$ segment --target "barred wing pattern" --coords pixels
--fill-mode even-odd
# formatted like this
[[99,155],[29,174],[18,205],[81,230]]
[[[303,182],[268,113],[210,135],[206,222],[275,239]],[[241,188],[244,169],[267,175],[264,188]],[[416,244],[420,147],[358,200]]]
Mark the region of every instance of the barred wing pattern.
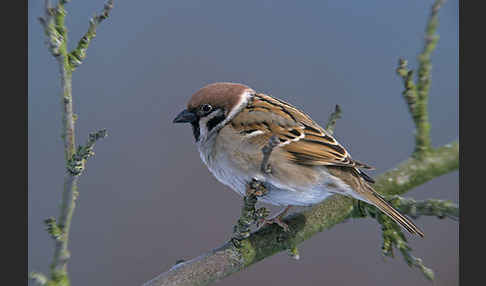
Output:
[[[286,151],[287,158],[297,164],[309,166],[327,165],[342,166],[357,168],[372,169],[372,167],[352,159],[350,155],[344,147],[331,135],[304,113],[293,106],[283,101],[264,94],[259,93],[254,95],[250,100],[248,104],[232,121],[232,127],[244,134],[248,134],[256,143],[265,144],[271,136],[276,135],[280,142],[279,147]],[[357,170],[360,175],[368,181],[372,182],[372,179],[362,172]]]

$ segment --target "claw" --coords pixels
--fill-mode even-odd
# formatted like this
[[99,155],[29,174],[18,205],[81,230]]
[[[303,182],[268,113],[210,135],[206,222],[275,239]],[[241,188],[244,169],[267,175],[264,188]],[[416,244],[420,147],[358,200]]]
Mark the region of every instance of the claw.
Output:
[[284,222],[282,220],[280,216],[275,217],[270,219],[260,219],[257,224],[258,227],[261,228],[267,225],[273,224],[274,223],[278,225],[286,232],[288,232],[290,229],[288,225]]
[[288,211],[291,207],[292,206],[288,206],[284,209],[278,214],[272,218],[268,219],[264,218],[260,218],[257,222],[257,227],[259,227],[260,228],[265,226],[266,225],[272,224],[274,223],[280,226],[286,232],[288,232],[290,229],[288,225],[284,222],[282,220],[283,217]]

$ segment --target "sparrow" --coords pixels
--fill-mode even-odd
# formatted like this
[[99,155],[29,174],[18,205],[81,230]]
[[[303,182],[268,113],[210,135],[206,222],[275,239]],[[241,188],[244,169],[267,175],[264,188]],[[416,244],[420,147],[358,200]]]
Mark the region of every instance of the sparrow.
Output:
[[[372,187],[374,180],[360,169],[373,169],[370,166],[353,159],[345,148],[328,132],[302,111],[287,102],[265,94],[257,92],[244,84],[223,82],[206,85],[191,96],[186,108],[175,117],[173,123],[190,123],[197,148],[201,158],[212,174],[221,182],[243,196],[246,194],[248,183],[254,180],[261,182],[267,191],[258,200],[273,205],[285,206],[284,210],[268,223],[275,222],[286,228],[280,218],[293,206],[310,206],[321,202],[333,194],[348,196],[375,206],[409,232],[423,237],[424,233],[409,219],[394,208],[378,193]],[[264,172],[261,167],[263,157],[262,148],[266,146],[271,138],[277,141],[268,160],[272,172]]]

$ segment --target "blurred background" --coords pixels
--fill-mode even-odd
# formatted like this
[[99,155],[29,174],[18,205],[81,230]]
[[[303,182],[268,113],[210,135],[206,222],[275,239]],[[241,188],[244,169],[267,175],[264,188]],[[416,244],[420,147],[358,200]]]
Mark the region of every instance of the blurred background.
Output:
[[[73,78],[74,109],[78,117],[76,124],[77,144],[84,144],[90,132],[105,127],[110,135],[95,146],[95,153],[79,183],[79,195],[71,229],[69,271],[73,285],[140,285],[169,268],[179,259],[190,259],[220,245],[231,237],[233,225],[239,217],[242,200],[236,193],[215,180],[201,161],[194,144],[190,127],[172,124],[172,120],[185,105],[190,95],[206,84],[218,81],[239,82],[292,103],[306,111],[319,123],[325,124],[335,105],[340,103],[344,117],[338,121],[335,134],[354,158],[377,167],[370,175],[376,176],[407,158],[414,148],[414,126],[402,97],[403,83],[395,72],[399,56],[408,59],[411,67],[417,68],[416,57],[423,47],[423,34],[433,0],[387,1],[146,1],[116,1],[110,18],[99,27],[97,36],[91,43],[86,60],[75,72]],[[301,261],[294,261],[285,253],[278,254],[221,281],[220,285],[312,285],[323,284],[352,285],[458,285],[458,222],[426,217],[416,221],[427,233],[424,239],[409,236],[415,254],[436,271],[436,281],[432,284],[418,271],[407,266],[399,253],[395,259],[382,258],[380,226],[370,218],[350,221],[317,235],[300,245]],[[48,272],[53,253],[53,242],[46,233],[42,221],[49,216],[58,216],[64,169],[58,65],[46,48],[45,37],[36,17],[43,15],[42,1],[29,1],[28,70],[28,180],[29,188],[28,211],[28,271]],[[429,107],[433,145],[440,146],[458,138],[458,4],[449,0],[439,13],[439,43],[433,57],[432,82]],[[103,9],[103,0],[71,1],[66,5],[71,49],[87,29],[89,18]],[[458,171],[431,181],[405,195],[416,199],[439,198],[458,202]]]

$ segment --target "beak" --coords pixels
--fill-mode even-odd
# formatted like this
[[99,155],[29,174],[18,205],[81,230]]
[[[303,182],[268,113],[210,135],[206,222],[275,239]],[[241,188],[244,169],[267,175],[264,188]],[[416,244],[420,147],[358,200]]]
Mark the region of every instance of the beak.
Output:
[[194,113],[189,111],[186,109],[185,109],[177,115],[177,116],[173,121],[173,123],[192,123],[196,121],[197,121],[197,117]]

